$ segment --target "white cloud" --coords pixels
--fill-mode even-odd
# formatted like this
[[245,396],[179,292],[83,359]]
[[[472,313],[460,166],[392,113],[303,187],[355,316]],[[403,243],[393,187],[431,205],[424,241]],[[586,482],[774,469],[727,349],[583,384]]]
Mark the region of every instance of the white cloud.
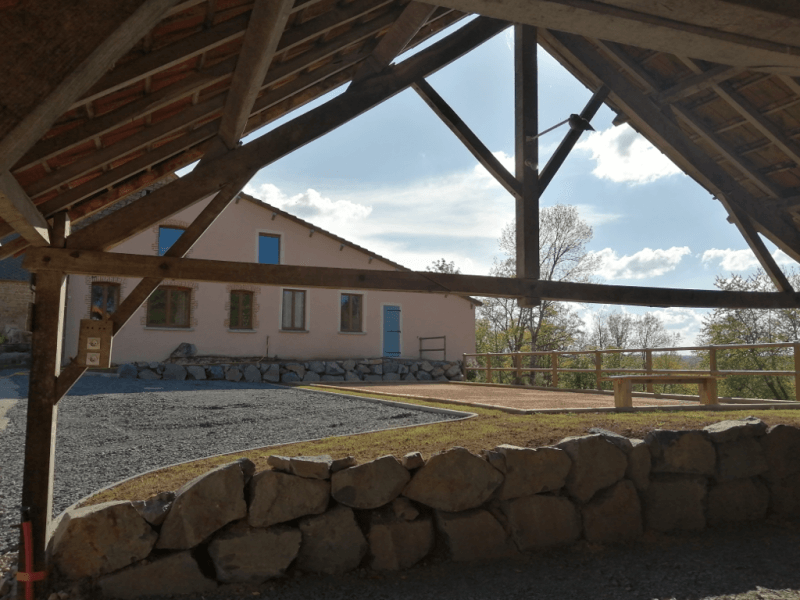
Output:
[[[749,249],[736,250],[730,249],[714,249],[705,250],[701,258],[702,262],[707,265],[713,263],[717,263],[724,271],[746,271],[757,267],[759,263],[753,252]],[[779,265],[792,265],[797,263],[787,255],[780,249],[776,249],[771,255]]]
[[577,204],[576,207],[581,217],[591,226],[597,226],[609,223],[616,220],[620,219],[623,215],[614,213],[606,213],[598,212],[594,206],[586,204]]
[[640,279],[659,276],[675,269],[685,255],[690,254],[690,248],[685,247],[673,247],[665,250],[645,248],[629,256],[618,256],[614,250],[608,248],[592,253],[601,259],[601,265],[597,272],[602,277],[608,280],[617,279]]
[[619,183],[627,182],[635,185],[653,182],[661,178],[680,173],[680,169],[641,135],[626,124],[601,131],[593,132],[577,144],[576,148],[589,151],[597,164],[592,173],[597,177]]

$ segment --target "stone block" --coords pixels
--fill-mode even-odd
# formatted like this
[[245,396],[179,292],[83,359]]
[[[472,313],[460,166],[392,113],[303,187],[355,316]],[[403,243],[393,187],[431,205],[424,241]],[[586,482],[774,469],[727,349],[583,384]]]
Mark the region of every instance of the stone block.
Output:
[[766,435],[759,440],[763,448],[769,469],[765,476],[772,480],[778,481],[796,473],[800,473],[800,428],[779,424],[769,428]]
[[371,519],[368,537],[371,556],[370,567],[376,571],[408,569],[429,554],[433,547],[434,539],[433,521],[429,518],[422,518],[414,521],[373,513]]
[[349,359],[342,362],[342,369],[346,371],[350,371],[354,370],[356,366],[356,362],[351,359]]
[[181,365],[169,363],[164,365],[164,370],[162,374],[162,379],[167,380],[185,380],[187,376],[187,372],[185,368]]
[[430,373],[420,369],[415,375],[416,379],[419,381],[429,381],[433,380],[433,378]]
[[251,364],[245,367],[243,375],[246,382],[251,383],[260,383],[262,380],[262,374],[260,370],[256,366]]
[[638,491],[645,491],[649,485],[649,479],[651,467],[651,454],[648,446],[642,439],[631,439],[631,448],[627,455],[628,461],[628,465],[625,473],[625,477],[633,482]]
[[492,560],[514,556],[516,551],[503,527],[489,511],[481,509],[477,509],[455,513],[440,511],[436,511],[436,525],[445,542],[452,560],[459,562],[464,561]]
[[271,364],[262,374],[262,381],[272,383],[278,383],[281,378],[279,365],[275,364]]
[[197,563],[187,550],[150,561],[142,562],[100,579],[98,585],[103,596],[107,598],[118,598],[122,600],[134,600],[148,596],[159,596],[168,597],[175,595],[211,593],[217,589],[217,583],[203,575]]
[[149,369],[145,369],[140,371],[137,378],[144,380],[161,380],[161,375]]
[[716,481],[727,481],[752,477],[767,471],[768,465],[761,446],[754,437],[741,437],[736,440],[717,444],[717,463],[715,477]]
[[437,380],[442,377],[444,377],[444,370],[440,367],[435,367],[430,373],[433,378]]
[[184,485],[177,491],[175,500],[162,526],[156,548],[180,550],[193,548],[228,523],[243,518],[248,514],[244,494],[244,486],[253,474],[255,468],[252,462],[247,459],[241,459],[235,462],[220,466],[198,477]]
[[358,463],[354,456],[348,456],[342,458],[333,460],[331,464],[330,470],[331,474],[356,466]]
[[383,375],[383,365],[381,364],[373,364],[371,368],[371,372],[376,375]]
[[366,374],[364,377],[364,381],[367,382],[378,382],[382,381],[382,375],[370,374]]
[[68,509],[58,522],[52,540],[52,562],[67,579],[93,578],[125,567],[148,556],[156,541],[158,535],[130,502],[118,501],[74,509]]
[[170,354],[170,358],[187,358],[195,356],[197,353],[197,348],[194,344],[188,343],[182,343]]
[[137,378],[138,370],[135,364],[131,363],[127,363],[119,366],[116,371],[117,375],[121,378]]
[[573,461],[567,476],[565,487],[568,493],[581,502],[588,502],[597,491],[610,486],[623,478],[627,468],[627,458],[625,454],[617,445],[610,441],[602,433],[587,436],[567,438],[555,446],[565,451]]
[[241,370],[237,367],[229,367],[225,369],[225,379],[232,382],[236,382],[240,381],[243,377]]
[[186,367],[187,372],[190,379],[199,380],[206,380],[206,375],[205,368],[201,366],[196,365],[192,365]]
[[503,482],[503,475],[486,461],[463,448],[457,447],[432,456],[424,466],[417,471],[403,492],[404,496],[438,510],[449,512],[456,512],[476,508],[483,504]]
[[214,380],[220,380],[224,379],[225,375],[224,369],[219,365],[213,365],[208,367],[208,373],[209,379]]
[[208,548],[208,552],[214,565],[217,580],[222,583],[249,583],[258,584],[268,579],[281,576],[296,557],[299,551],[302,535],[299,529],[282,525],[266,528],[253,528],[241,521],[228,526],[215,535]]
[[356,509],[373,509],[386,505],[398,496],[403,490],[410,479],[410,473],[395,456],[385,456],[374,460],[333,474],[331,478],[331,495],[337,502]]
[[701,477],[673,475],[667,475],[652,479],[650,485],[644,495],[645,527],[649,529],[664,532],[675,530],[700,530],[706,527],[704,504],[706,496],[706,479]]
[[503,458],[498,461],[498,466],[505,476],[504,482],[499,489],[497,495],[498,499],[505,500],[545,492],[557,490],[564,486],[573,461],[564,450],[555,448],[524,448],[505,444],[495,448],[495,452]]
[[456,364],[446,369],[444,373],[448,378],[452,378],[457,376],[461,374],[461,370],[459,365]]
[[395,373],[386,373],[382,376],[382,380],[385,381],[400,381],[401,377],[398,373],[394,372]]
[[352,509],[342,506],[337,506],[322,515],[300,519],[299,526],[302,536],[302,541],[297,563],[299,569],[306,572],[334,574],[350,571],[357,567],[368,550],[368,544],[356,521]]
[[581,523],[579,514],[575,506],[568,498],[543,495],[534,495],[505,501],[500,504],[502,513],[506,516],[513,540],[520,551],[525,551],[569,544],[577,540],[581,533]]
[[800,473],[796,473],[781,480],[771,480],[767,482],[770,493],[770,511],[781,516],[796,519],[800,511]]
[[405,381],[414,382],[418,380],[414,373],[409,372],[402,377],[402,380]]
[[359,373],[366,374],[371,373],[371,370],[369,366],[365,364],[359,364],[356,368],[356,369]]
[[334,382],[343,382],[346,378],[342,375],[330,375],[326,374],[321,376],[321,381]]
[[726,481],[710,487],[708,493],[707,519],[710,526],[731,522],[759,520],[765,517],[769,504],[770,495],[767,486],[755,477],[750,479],[737,479],[733,481]]
[[622,480],[613,486],[599,493],[587,504],[582,509],[583,524],[586,539],[591,542],[606,543],[612,543],[629,541],[639,538],[643,531],[641,505],[635,485],[629,480]]
[[301,380],[305,374],[306,370],[302,364],[296,363],[288,363],[283,366],[287,372],[292,372],[297,375],[299,380]]
[[252,527],[267,527],[305,516],[323,513],[328,507],[330,495],[330,482],[317,479],[309,479],[277,471],[267,470],[255,475],[251,481],[248,490],[249,505],[248,522]]
[[383,375],[398,373],[399,371],[399,366],[397,362],[390,360],[383,364]]
[[645,441],[649,446],[652,458],[652,472],[700,475],[706,476],[714,474],[716,463],[716,452],[707,432],[699,431],[687,431],[653,430],[646,435]]
[[171,506],[175,498],[175,493],[170,491],[160,493],[152,496],[146,500],[131,502],[139,514],[151,525],[156,527],[162,525]]
[[738,420],[729,420],[723,421],[709,425],[704,428],[712,442],[717,443],[722,443],[735,441],[741,437],[759,437],[765,434],[767,430],[767,424],[755,417],[748,417]]
[[409,373],[409,368],[407,365],[403,364],[399,364],[397,373],[401,375],[405,375]]
[[321,361],[311,361],[308,366],[308,369],[318,375],[322,375],[325,371],[325,363]]
[[310,370],[305,373],[303,377],[303,382],[317,382],[321,380],[321,376],[314,371]]
[[300,376],[296,373],[292,371],[288,371],[280,376],[280,381],[283,383],[293,383],[300,382],[301,380]]
[[296,475],[302,477],[322,480],[330,478],[330,471],[333,461],[332,457],[328,455],[320,455],[318,456],[304,456],[292,457],[289,459],[291,472]]
[[399,497],[392,500],[391,507],[392,511],[395,517],[408,521],[413,521],[418,517],[420,513],[411,501],[404,497]]
[[434,368],[432,364],[428,361],[423,361],[423,362],[419,364],[419,369],[428,373],[429,373],[434,370]]
[[425,462],[421,453],[419,452],[410,452],[402,457],[402,463],[405,468],[410,471],[420,468],[424,466]]
[[351,370],[347,370],[345,374],[345,381],[361,381],[361,378],[357,372]]
[[344,370],[337,362],[331,361],[325,362],[325,374],[335,376],[344,376]]

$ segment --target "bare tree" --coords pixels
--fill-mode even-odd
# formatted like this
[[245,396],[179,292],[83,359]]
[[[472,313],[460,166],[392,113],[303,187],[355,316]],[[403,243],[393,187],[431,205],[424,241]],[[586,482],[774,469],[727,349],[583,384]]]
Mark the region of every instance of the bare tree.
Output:
[[445,258],[441,258],[434,261],[426,267],[426,271],[453,274],[460,274],[461,270],[455,266],[454,261],[447,262]]

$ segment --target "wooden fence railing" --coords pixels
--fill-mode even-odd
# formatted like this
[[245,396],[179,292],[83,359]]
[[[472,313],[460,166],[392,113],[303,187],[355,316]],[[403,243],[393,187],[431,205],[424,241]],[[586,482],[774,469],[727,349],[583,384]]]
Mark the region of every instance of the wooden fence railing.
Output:
[[[532,374],[539,372],[551,374],[550,383],[551,387],[558,387],[559,373],[595,373],[596,389],[603,389],[602,382],[608,374],[640,373],[645,374],[682,374],[726,376],[730,375],[777,376],[794,377],[796,390],[800,390],[800,341],[789,342],[700,346],[591,350],[521,352],[513,353],[486,353],[464,354],[462,365],[463,374],[465,381],[469,372],[477,371],[484,372],[486,383],[494,383],[494,373],[503,372],[513,372],[515,383],[520,384],[525,373]],[[794,370],[718,370],[718,353],[729,349],[792,348]],[[693,369],[653,369],[653,353],[661,353],[688,352],[708,352],[709,370]],[[642,368],[614,367],[603,367],[603,356],[614,354],[642,354]],[[561,368],[560,357],[571,357],[580,355],[594,355],[594,365],[590,368]],[[523,367],[523,358],[532,356],[550,356],[549,366]],[[512,366],[502,366],[492,360],[502,357],[511,357]],[[646,392],[654,393],[653,384],[646,384]],[[483,359],[484,365],[478,364],[478,359]]]

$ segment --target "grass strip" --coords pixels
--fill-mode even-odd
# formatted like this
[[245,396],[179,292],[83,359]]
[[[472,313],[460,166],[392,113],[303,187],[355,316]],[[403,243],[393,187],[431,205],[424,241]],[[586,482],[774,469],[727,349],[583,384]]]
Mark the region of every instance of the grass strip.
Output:
[[[409,452],[420,451],[426,459],[433,454],[459,445],[476,453],[505,443],[529,448],[551,445],[569,436],[585,435],[591,427],[600,427],[628,437],[642,438],[653,429],[699,429],[714,422],[757,416],[769,425],[781,423],[800,427],[800,411],[771,409],[724,412],[702,412],[580,413],[517,415],[490,408],[467,406],[464,411],[478,414],[476,418],[461,421],[436,423],[422,426],[327,438],[315,441],[292,443],[206,458],[151,472],[94,495],[82,504],[89,505],[115,500],[141,500],[163,491],[176,490],[183,484],[217,466],[245,457],[254,462],[258,471],[268,468],[267,460],[270,455],[296,456],[330,454],[334,459],[352,455],[361,463],[389,454],[400,457]],[[452,404],[360,392],[341,392],[304,385],[302,389],[376,398],[452,410],[458,408]],[[321,403],[326,396],[319,395]]]

